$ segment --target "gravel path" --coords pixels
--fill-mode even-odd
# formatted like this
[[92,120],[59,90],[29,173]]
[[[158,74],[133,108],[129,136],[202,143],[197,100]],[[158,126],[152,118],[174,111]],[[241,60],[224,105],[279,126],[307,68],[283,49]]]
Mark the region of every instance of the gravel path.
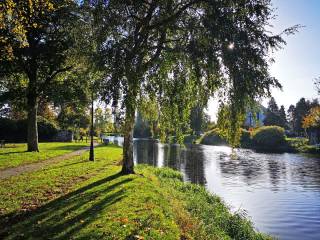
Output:
[[[24,173],[32,172],[43,168],[51,164],[57,163],[63,160],[78,156],[85,152],[89,150],[89,147],[85,147],[76,151],[59,156],[55,157],[42,161],[34,163],[28,164],[6,169],[0,170],[0,180],[4,179]],[[95,142],[95,146],[99,145]]]

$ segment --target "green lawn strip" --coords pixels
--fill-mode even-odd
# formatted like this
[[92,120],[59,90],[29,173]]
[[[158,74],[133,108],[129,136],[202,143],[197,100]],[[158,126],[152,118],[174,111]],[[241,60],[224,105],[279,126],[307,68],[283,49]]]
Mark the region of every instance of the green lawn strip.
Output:
[[78,182],[84,181],[94,174],[96,174],[106,168],[117,163],[121,157],[122,149],[114,146],[108,147],[95,147],[95,153],[96,161],[92,162],[88,161],[88,151],[79,156],[76,156],[58,163],[50,165],[42,170],[24,174],[6,179],[0,181],[0,214],[7,214],[16,211],[24,211],[35,208],[45,202],[63,194],[66,192]]
[[[201,187],[194,185],[182,183],[180,173],[166,169],[157,169],[141,165],[136,168],[137,174],[124,176],[119,174],[121,168],[117,163],[121,155],[121,148],[109,146],[96,148],[96,162],[87,162],[87,153],[83,156],[72,159],[50,166],[44,171],[40,171],[1,181],[0,194],[0,205],[5,211],[0,217],[0,238],[9,239],[233,239],[267,239],[255,233],[250,223],[240,215],[231,215],[220,199],[209,194]],[[35,207],[27,206],[37,200]],[[30,209],[24,213],[23,208]]]
[[24,164],[41,161],[54,157],[63,155],[80,149],[88,145],[90,143],[77,143],[71,142],[73,143],[57,142],[52,142],[48,143],[39,143],[40,152],[26,152],[27,146],[26,144],[7,144],[5,148],[0,148],[0,169],[3,169],[11,167],[15,167]]
[[[121,168],[116,163],[121,153],[121,148],[112,147],[101,147],[96,149],[96,158],[101,159],[93,163],[88,162],[76,164],[80,159],[67,161],[62,164],[51,166],[47,170],[12,178],[1,182],[1,204],[5,206],[6,213],[0,217],[0,238],[11,239],[32,239],[36,238],[49,239],[68,239],[73,238],[86,239],[102,237],[104,239],[133,239],[143,236],[150,239],[179,239],[180,231],[174,220],[172,210],[168,202],[161,192],[159,181],[153,174],[149,176],[136,175],[123,176],[119,174]],[[99,174],[94,176],[84,182],[79,182],[70,190],[62,196],[58,197],[64,185],[68,185],[68,180],[81,175],[81,171],[91,173],[97,169],[100,162],[103,169],[99,169]],[[31,202],[35,199],[39,199],[41,207],[21,214],[21,209],[26,202]],[[48,198],[46,192],[51,191],[55,188],[53,195]],[[10,205],[15,201],[14,208]],[[47,202],[51,198],[55,198],[54,200]]]
[[227,206],[219,197],[208,192],[203,186],[182,182],[182,174],[169,168],[164,168],[160,169],[148,168],[156,174],[160,179],[161,184],[167,191],[166,195],[171,197],[173,199],[183,202],[184,207],[191,216],[199,221],[200,225],[197,232],[201,234],[201,239],[244,239],[248,240],[261,239],[272,239],[272,237],[266,235],[255,231],[252,224],[248,219],[244,213],[240,211],[232,214]]

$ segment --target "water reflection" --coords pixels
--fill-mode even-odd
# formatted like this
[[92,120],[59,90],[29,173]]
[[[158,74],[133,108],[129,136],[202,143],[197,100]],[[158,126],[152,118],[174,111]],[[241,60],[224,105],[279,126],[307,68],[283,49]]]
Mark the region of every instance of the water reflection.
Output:
[[191,145],[184,147],[177,145],[167,145],[145,140],[135,140],[134,145],[134,158],[137,164],[142,163],[160,167],[167,166],[182,172],[185,180],[206,186],[208,190],[221,196],[230,205],[233,210],[245,209],[257,228],[264,232],[272,234],[282,239],[320,239],[320,159],[313,157],[295,154],[268,154],[256,153],[250,150],[238,150],[236,160],[230,158],[231,149],[227,147],[220,147],[196,145]]

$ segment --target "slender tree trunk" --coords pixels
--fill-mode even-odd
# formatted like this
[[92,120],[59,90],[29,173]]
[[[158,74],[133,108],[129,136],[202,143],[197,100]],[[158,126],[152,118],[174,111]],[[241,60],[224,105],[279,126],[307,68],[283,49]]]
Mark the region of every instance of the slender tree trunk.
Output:
[[37,117],[37,97],[34,95],[36,94],[29,94],[27,101],[28,101],[28,128],[27,143],[28,147],[27,151],[29,152],[36,151],[38,152],[39,151],[38,144],[38,136]]
[[135,114],[134,111],[128,111],[126,114],[125,126],[124,133],[124,138],[123,153],[123,157],[122,174],[134,174],[134,170],[133,151],[133,131]]

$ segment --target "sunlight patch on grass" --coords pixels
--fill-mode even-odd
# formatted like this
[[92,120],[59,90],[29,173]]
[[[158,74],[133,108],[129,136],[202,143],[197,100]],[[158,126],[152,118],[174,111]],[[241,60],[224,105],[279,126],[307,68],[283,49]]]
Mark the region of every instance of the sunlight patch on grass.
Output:
[[40,152],[26,152],[27,148],[27,144],[7,144],[5,148],[0,148],[0,169],[4,169],[10,167],[15,167],[24,164],[41,161],[46,160],[50,158],[63,155],[80,149],[88,145],[90,143],[77,143],[71,142],[73,143],[59,142],[51,142],[49,143],[39,143]]

